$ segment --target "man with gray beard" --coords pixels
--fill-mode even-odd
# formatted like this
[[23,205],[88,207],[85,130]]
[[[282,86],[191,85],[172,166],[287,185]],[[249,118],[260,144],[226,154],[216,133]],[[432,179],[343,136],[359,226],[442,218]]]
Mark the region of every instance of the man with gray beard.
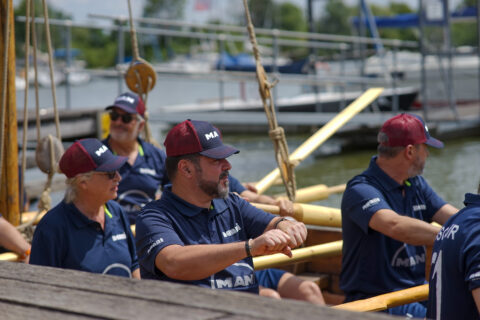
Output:
[[[428,155],[427,145],[436,148],[443,148],[442,142],[430,136],[427,126],[418,115],[403,113],[388,120],[384,123],[378,135],[378,155],[372,158],[368,169],[348,182],[341,203],[343,244],[342,268],[340,278],[340,286],[346,294],[346,302],[362,299],[423,284],[425,283],[425,262],[426,254],[425,245],[432,245],[440,228],[431,224],[432,220],[443,225],[458,210],[446,202],[436,194],[421,175]],[[391,314],[425,318],[426,309],[424,303],[413,303],[385,310]]]
[[140,134],[145,124],[144,116],[145,110],[145,106],[141,98],[136,94],[129,92],[125,92],[117,97],[112,105],[106,108],[109,112],[110,119],[109,136],[102,142],[116,155],[129,157],[127,162],[118,170],[122,178],[118,187],[118,196],[116,200],[123,208],[126,212],[128,216],[130,224],[134,224],[137,215],[145,204],[155,199],[159,198],[160,190],[169,182],[165,170],[165,152],[140,138]]
[[235,148],[223,144],[220,131],[209,123],[204,121],[186,120],[170,130],[164,143],[167,155],[166,168],[172,185],[165,188],[161,199],[147,204],[137,218],[136,238],[142,277],[197,285],[214,289],[226,289],[258,293],[258,283],[254,275],[252,256],[279,253],[291,256],[291,250],[301,244],[306,238],[307,232],[304,224],[267,213],[254,207],[237,195],[229,192],[228,174],[231,166],[226,158],[238,152]]

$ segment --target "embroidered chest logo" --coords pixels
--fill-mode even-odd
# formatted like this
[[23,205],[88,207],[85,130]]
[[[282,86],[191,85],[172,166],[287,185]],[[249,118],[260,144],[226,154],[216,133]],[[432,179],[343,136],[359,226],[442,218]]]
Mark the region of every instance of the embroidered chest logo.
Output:
[[424,204],[417,204],[419,205],[414,205],[413,208],[414,213],[416,211],[426,210],[426,205]]
[[112,239],[113,241],[124,240],[127,238],[125,233],[121,233],[121,234],[112,235]]
[[231,229],[224,232],[222,232],[223,237],[226,238],[238,233],[241,229],[241,228],[237,222],[235,226],[235,227]]
[[152,176],[156,175],[156,171],[154,169],[146,168],[140,168],[139,171],[141,174],[145,174],[152,175]]

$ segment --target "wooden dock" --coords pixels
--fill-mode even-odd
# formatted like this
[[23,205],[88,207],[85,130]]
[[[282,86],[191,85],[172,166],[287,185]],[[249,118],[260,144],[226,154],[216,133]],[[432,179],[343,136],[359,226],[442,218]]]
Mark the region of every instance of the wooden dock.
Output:
[[350,319],[392,319],[392,317],[379,313],[356,313],[317,306],[304,302],[289,300],[276,300],[245,293],[209,289],[154,280],[137,280],[77,271],[0,261],[0,308],[3,319],[124,319],[128,320],[137,319],[223,319],[228,320],[251,319],[327,319],[331,320]]

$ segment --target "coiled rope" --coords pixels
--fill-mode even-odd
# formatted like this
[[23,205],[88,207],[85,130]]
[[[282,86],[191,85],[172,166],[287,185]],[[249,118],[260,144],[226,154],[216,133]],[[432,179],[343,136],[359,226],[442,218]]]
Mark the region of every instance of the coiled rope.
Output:
[[265,71],[261,63],[260,53],[258,47],[255,33],[248,7],[247,0],[243,0],[247,22],[247,29],[249,34],[249,38],[252,45],[253,52],[256,63],[256,74],[259,85],[259,91],[270,128],[269,135],[273,143],[275,152],[275,158],[277,162],[286,191],[288,197],[291,201],[295,201],[296,183],[294,171],[295,166],[289,159],[289,153],[283,128],[278,126],[275,111],[274,103],[270,91],[278,81],[276,79],[272,84],[268,80]]

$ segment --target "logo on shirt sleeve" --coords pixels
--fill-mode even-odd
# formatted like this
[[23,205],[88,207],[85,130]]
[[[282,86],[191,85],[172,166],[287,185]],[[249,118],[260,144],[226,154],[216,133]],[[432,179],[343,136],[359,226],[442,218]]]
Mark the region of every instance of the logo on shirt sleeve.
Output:
[[380,202],[380,198],[376,197],[378,198],[375,198],[371,199],[365,203],[362,207],[363,210],[365,210],[369,208],[374,205],[378,204]]

